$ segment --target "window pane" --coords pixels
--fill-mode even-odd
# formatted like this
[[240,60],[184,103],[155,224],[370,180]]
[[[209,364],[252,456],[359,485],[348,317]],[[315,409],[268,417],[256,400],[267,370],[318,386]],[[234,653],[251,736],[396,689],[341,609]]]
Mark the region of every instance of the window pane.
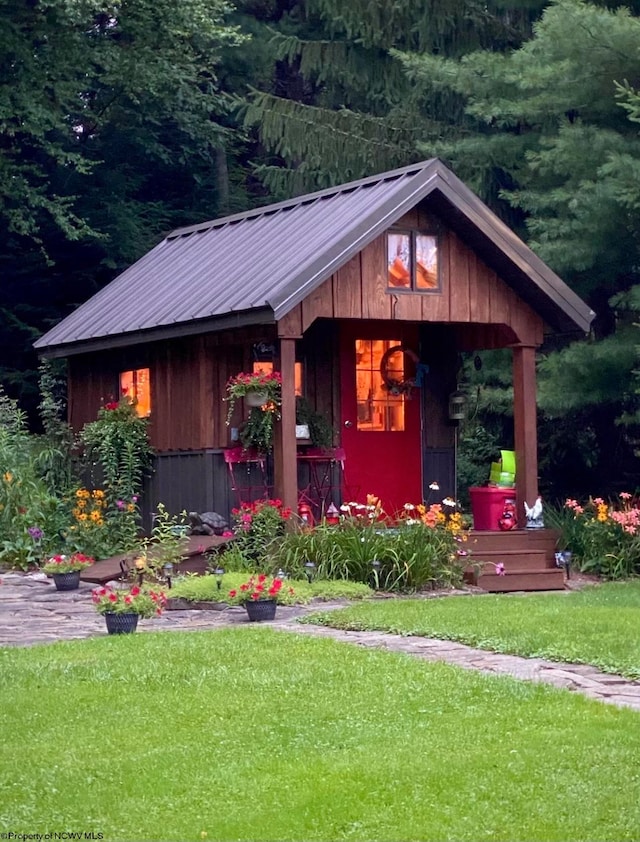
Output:
[[[295,396],[303,396],[303,362],[296,362],[294,370],[295,386]],[[252,369],[253,373],[271,373],[274,368],[273,362],[267,361],[259,361],[253,363]]]
[[437,236],[417,234],[416,239],[416,289],[435,289],[439,288],[438,271]]
[[390,233],[387,238],[388,246],[388,284],[390,287],[411,288],[411,275],[410,238],[409,234]]
[[120,396],[128,398],[132,402],[136,402],[136,414],[140,417],[150,416],[151,408],[150,383],[150,372],[148,368],[141,369],[126,371],[120,373]]
[[[399,340],[356,340],[356,373],[357,429],[361,431],[404,431],[404,396],[391,394],[383,380],[380,369],[383,357],[389,348],[399,345]],[[404,380],[404,358],[402,352],[390,356],[390,366],[386,366],[387,378],[391,370],[393,379]]]

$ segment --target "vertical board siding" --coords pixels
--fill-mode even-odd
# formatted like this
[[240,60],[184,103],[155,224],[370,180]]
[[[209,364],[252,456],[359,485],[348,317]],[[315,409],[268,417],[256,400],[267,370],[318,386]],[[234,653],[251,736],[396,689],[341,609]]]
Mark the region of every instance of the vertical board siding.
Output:
[[[470,322],[470,252],[454,234],[450,233],[450,257],[449,261],[450,271],[450,282],[449,286],[450,296],[450,322]],[[475,277],[473,281],[475,286]]]
[[333,299],[333,317],[363,319],[362,300],[362,280],[361,251],[339,269],[334,276]]
[[362,268],[361,280],[362,288],[362,318],[387,320],[392,318],[391,307],[391,297],[387,292],[387,265],[386,242],[385,236],[377,238],[364,249],[361,253],[362,258],[361,262]]

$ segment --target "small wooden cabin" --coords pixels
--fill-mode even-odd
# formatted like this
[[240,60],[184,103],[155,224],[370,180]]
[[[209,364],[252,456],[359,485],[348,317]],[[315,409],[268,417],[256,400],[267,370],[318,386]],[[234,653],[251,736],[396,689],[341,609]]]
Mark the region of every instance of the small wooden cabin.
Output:
[[[140,411],[149,412],[152,443],[157,452],[157,467],[146,502],[150,511],[161,500],[172,510],[215,510],[226,515],[242,494],[264,494],[264,484],[293,509],[306,497],[316,505],[377,494],[388,510],[429,497],[429,484],[438,481],[441,496],[454,494],[456,423],[449,418],[450,397],[455,391],[460,352],[504,347],[512,349],[518,512],[538,494],[535,355],[547,332],[585,333],[594,313],[437,158],[273,205],[177,230],[35,343],[41,355],[69,358],[69,420],[75,428],[94,418],[100,405],[124,393],[138,396]],[[276,426],[274,454],[266,461],[240,462],[234,436],[246,410],[240,405],[229,427],[226,423],[225,385],[229,377],[260,365],[282,371],[282,419]],[[318,452],[296,438],[295,393],[300,393],[334,425],[333,448]]]

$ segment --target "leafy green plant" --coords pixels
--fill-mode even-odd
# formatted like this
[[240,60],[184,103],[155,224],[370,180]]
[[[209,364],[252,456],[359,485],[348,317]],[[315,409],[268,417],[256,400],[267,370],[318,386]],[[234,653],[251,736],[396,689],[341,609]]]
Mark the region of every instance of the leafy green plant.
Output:
[[333,443],[334,431],[332,426],[326,416],[314,409],[306,398],[300,396],[296,398],[296,420],[297,424],[306,424],[309,428],[309,436],[311,444],[316,447],[325,448],[331,447]]
[[[370,518],[366,506],[346,504],[341,507],[349,512],[338,525],[319,524],[313,530],[303,529],[286,534],[272,549],[270,561],[272,568],[281,567],[296,576],[303,576],[307,562],[313,563],[320,579],[342,579],[371,584],[388,591],[416,590],[425,587],[455,586],[462,581],[462,573],[468,562],[468,553],[460,550],[460,528],[450,529],[445,514],[424,508],[427,518],[425,522],[416,517],[393,524],[377,517]],[[420,514],[414,505],[411,513]]]
[[150,537],[143,542],[146,566],[158,576],[162,576],[165,565],[177,565],[186,557],[189,541],[187,533],[186,510],[177,515],[170,514],[163,503],[158,503],[154,519]]
[[[314,579],[311,583],[306,579],[295,579],[287,578],[281,591],[279,601],[284,604],[306,604],[313,599],[328,601],[341,599],[358,600],[373,597],[373,591],[368,585],[351,581]],[[174,580],[171,595],[194,602],[206,601],[231,603],[229,591],[238,589],[247,579],[246,572],[229,572],[225,566],[225,571],[221,579],[215,575],[208,574],[203,576],[180,576]],[[293,595],[289,592],[288,585],[294,590]]]
[[583,572],[599,575],[607,579],[621,579],[640,573],[640,507],[629,492],[620,492],[618,502],[607,502],[601,497],[591,498],[582,506],[576,499],[567,499],[562,507],[549,507],[545,514],[545,522],[561,531],[560,548],[570,550],[573,554],[573,561]]
[[252,408],[246,420],[239,428],[239,440],[245,449],[254,448],[259,451],[265,453],[273,449],[274,429],[275,422],[279,416],[279,410],[274,403],[268,403],[264,406]]
[[69,514],[65,505],[52,491],[43,477],[38,458],[37,438],[28,433],[25,415],[19,409],[16,402],[10,400],[0,388],[0,561],[4,564],[25,569],[45,557],[57,551],[63,540],[61,531],[68,520]]
[[239,507],[232,510],[235,539],[230,549],[234,564],[234,569],[257,569],[263,572],[270,572],[273,567],[271,556],[285,532],[285,525],[292,516],[291,510],[283,506],[279,499],[267,499],[253,502],[243,502]]
[[86,424],[81,432],[81,440],[86,449],[86,457],[93,466],[99,466],[102,473],[103,483],[110,509],[118,509],[118,503],[131,501],[140,494],[144,477],[151,468],[153,453],[148,436],[148,420],[136,415],[135,404],[124,397],[119,403],[108,403],[99,410],[97,420]]

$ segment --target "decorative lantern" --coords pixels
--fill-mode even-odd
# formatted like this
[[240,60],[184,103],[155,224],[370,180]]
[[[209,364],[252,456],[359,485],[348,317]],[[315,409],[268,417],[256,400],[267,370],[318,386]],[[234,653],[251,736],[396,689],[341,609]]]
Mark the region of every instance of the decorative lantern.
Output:
[[462,421],[466,416],[466,407],[467,399],[465,393],[459,390],[455,390],[449,397],[448,412],[449,419],[453,421]]
[[325,513],[325,521],[327,525],[335,525],[339,524],[340,516],[339,511],[333,502],[331,502]]
[[305,502],[300,502],[298,508],[298,514],[302,521],[305,526],[312,527],[314,524],[314,519],[313,514],[311,508],[309,504]]

